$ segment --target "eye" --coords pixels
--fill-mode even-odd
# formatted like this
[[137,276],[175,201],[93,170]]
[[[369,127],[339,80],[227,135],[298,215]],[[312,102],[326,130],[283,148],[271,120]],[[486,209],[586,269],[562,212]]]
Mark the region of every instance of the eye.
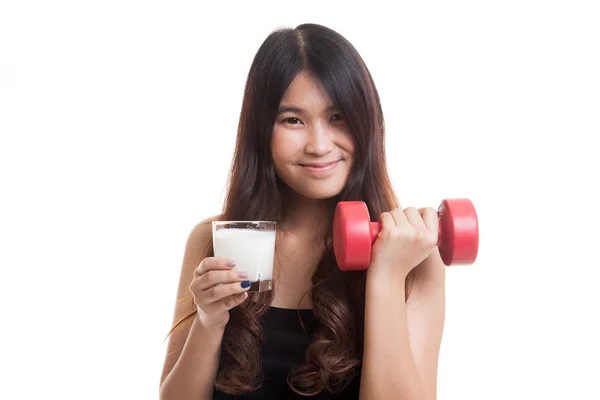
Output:
[[332,120],[342,120],[342,116],[340,114],[336,114],[332,116]]
[[284,120],[286,122],[293,125],[301,123],[301,121],[297,118],[293,117],[289,117]]

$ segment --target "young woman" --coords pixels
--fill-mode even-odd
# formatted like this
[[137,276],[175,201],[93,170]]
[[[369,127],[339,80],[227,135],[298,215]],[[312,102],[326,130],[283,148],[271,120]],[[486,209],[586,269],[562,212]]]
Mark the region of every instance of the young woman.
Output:
[[[321,399],[436,399],[437,364],[445,316],[445,268],[437,250],[437,211],[432,208],[399,208],[386,171],[383,116],[378,93],[368,69],[356,49],[341,35],[321,25],[305,24],[292,29],[281,29],[271,32],[257,52],[248,75],[228,189],[222,214],[202,221],[191,231],[186,245],[174,318],[160,385],[161,399],[282,399],[311,397]],[[277,220],[273,291],[259,293],[247,291],[246,275],[231,270],[235,261],[212,256],[211,225],[212,220]],[[367,204],[370,214],[382,221],[382,230],[374,244],[369,268],[365,271],[342,272],[336,264],[332,246],[333,212],[338,201],[361,200]],[[412,151],[423,152],[426,161],[426,149],[397,149],[396,154]],[[419,174],[419,165],[407,173]]]

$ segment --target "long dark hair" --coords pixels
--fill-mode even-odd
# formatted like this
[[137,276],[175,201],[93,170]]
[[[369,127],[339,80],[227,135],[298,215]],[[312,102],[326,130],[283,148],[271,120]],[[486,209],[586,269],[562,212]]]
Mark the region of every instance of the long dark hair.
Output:
[[[286,211],[283,195],[285,184],[276,176],[271,155],[271,137],[281,99],[293,79],[302,71],[308,71],[319,80],[335,105],[339,108],[355,143],[354,161],[347,183],[331,204],[341,201],[360,200],[365,202],[372,218],[378,218],[381,213],[396,207],[398,203],[387,174],[384,137],[384,121],[379,96],[371,75],[360,55],[351,43],[332,29],[316,24],[303,24],[294,28],[280,28],[268,35],[255,56],[248,75],[241,112],[235,150],[221,220],[269,220],[282,222]],[[297,392],[308,395],[322,391],[339,392],[360,372],[364,331],[365,271],[341,272],[337,267],[332,246],[332,218],[325,239],[325,249],[312,279],[311,296],[314,314],[318,324],[306,353],[305,362],[292,370],[288,376],[288,385]],[[274,291],[250,294],[247,300],[230,311],[231,316],[225,330],[216,388],[231,395],[255,391],[263,382],[260,346],[263,340],[259,319],[268,309],[277,288],[275,283]],[[204,256],[213,256],[212,243],[208,244]],[[170,331],[194,315],[194,311],[177,323]]]

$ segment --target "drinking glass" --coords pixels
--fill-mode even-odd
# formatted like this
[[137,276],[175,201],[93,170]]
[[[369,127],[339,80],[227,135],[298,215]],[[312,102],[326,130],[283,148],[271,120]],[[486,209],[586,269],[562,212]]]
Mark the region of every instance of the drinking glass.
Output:
[[213,248],[215,256],[228,258],[236,262],[235,271],[243,271],[248,273],[248,280],[252,283],[248,291],[260,292],[272,290],[272,280],[276,232],[276,221],[212,221]]

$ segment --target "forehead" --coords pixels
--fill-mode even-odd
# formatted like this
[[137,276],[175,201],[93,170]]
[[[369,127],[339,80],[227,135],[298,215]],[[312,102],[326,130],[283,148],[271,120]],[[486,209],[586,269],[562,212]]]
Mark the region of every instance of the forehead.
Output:
[[280,104],[290,106],[296,106],[310,110],[313,109],[325,109],[332,105],[332,101],[322,86],[321,83],[308,72],[302,71],[294,79],[286,91]]

